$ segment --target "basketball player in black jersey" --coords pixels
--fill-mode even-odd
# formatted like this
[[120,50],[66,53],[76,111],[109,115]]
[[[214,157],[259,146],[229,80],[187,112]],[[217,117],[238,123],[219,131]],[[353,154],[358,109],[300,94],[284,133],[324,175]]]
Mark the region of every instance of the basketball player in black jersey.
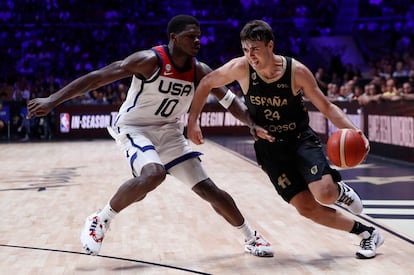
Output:
[[[318,86],[314,76],[306,66],[293,58],[275,54],[273,31],[267,23],[261,20],[255,20],[246,24],[240,33],[241,43],[244,55],[233,59],[203,78],[196,91],[188,119],[188,137],[196,144],[203,144],[203,137],[198,122],[198,117],[210,91],[214,88],[226,85],[236,81],[240,84],[247,108],[245,114],[254,121],[249,127],[255,139],[254,147],[258,163],[267,174],[277,191],[283,199],[295,207],[300,214],[322,225],[356,234],[361,237],[360,250],[355,254],[359,258],[373,258],[376,254],[376,249],[385,241],[379,231],[349,218],[338,210],[327,205],[339,204],[347,208],[356,215],[362,212],[362,203],[358,195],[341,180],[340,174],[329,166],[319,136],[310,128],[308,113],[303,103],[303,96],[308,99],[339,129],[346,128],[357,129],[364,138],[368,154],[369,144],[367,139],[337,106],[328,101]],[[224,98],[230,102],[235,96],[229,90]]]

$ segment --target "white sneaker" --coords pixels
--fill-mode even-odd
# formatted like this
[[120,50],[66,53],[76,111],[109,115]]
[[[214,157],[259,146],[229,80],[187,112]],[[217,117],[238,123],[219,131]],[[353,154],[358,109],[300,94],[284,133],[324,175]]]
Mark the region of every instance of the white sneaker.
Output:
[[375,230],[371,233],[365,231],[359,235],[362,239],[360,243],[361,250],[357,251],[356,254],[357,258],[362,259],[367,259],[374,258],[376,255],[376,249],[384,243],[384,238],[378,231],[374,229]]
[[86,218],[83,229],[80,236],[80,240],[84,250],[87,254],[94,255],[98,255],[106,232],[109,228],[109,222],[101,220],[98,215],[99,211]]
[[249,240],[245,240],[245,245],[244,243],[245,251],[259,257],[273,257],[274,253],[271,244],[267,241],[259,234],[255,231],[255,233],[253,237]]
[[350,187],[347,185],[342,181],[338,182],[340,192],[339,196],[336,202],[337,204],[345,207],[355,214],[360,214],[363,210],[363,205],[361,200],[357,193]]

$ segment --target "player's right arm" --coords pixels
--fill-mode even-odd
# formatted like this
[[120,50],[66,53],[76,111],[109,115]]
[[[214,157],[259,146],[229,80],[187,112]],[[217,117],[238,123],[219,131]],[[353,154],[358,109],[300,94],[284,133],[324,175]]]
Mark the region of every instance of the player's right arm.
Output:
[[[247,90],[248,76],[248,72],[246,62],[244,57],[240,57],[231,60],[220,67],[204,76],[197,87],[191,106],[189,113],[187,128],[187,136],[195,144],[203,144],[203,137],[201,129],[198,123],[198,118],[204,106],[209,93],[211,92],[218,97],[218,91],[217,89],[235,81],[237,81],[241,86],[243,91]],[[261,127],[255,125],[248,112],[247,107],[238,100],[234,100],[228,108],[228,109],[234,116],[245,123],[250,129],[252,134],[255,139],[262,138],[271,141],[275,140],[272,136],[268,135],[267,131]]]
[[60,104],[68,100],[79,96],[105,85],[124,78],[129,77],[135,74],[145,78],[149,77],[157,68],[157,57],[152,51],[148,50],[134,53],[123,60],[116,61],[100,69],[88,73],[74,80],[55,93],[45,98],[34,98],[28,102],[28,117],[37,116],[45,116],[54,108]]
[[230,69],[236,65],[235,60],[232,60],[215,70],[210,72],[202,77],[196,89],[190,108],[187,126],[187,136],[193,143],[197,144],[201,144],[204,142],[202,132],[200,127],[198,123],[198,118],[205,104],[207,98],[210,92],[215,88],[215,95],[218,96],[218,92],[217,89],[226,85],[234,81],[235,77],[234,75],[235,71]]

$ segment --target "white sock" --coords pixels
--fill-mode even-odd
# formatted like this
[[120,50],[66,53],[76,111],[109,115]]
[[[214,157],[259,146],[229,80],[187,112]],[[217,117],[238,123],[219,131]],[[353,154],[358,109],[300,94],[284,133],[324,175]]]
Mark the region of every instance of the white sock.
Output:
[[250,226],[247,220],[245,219],[243,224],[242,225],[237,227],[238,231],[239,229],[245,237],[246,240],[249,240],[253,238],[255,234],[255,232]]
[[110,203],[107,203],[104,208],[100,211],[99,215],[102,219],[107,221],[108,222],[109,222],[116,216],[117,212],[113,210],[109,204]]

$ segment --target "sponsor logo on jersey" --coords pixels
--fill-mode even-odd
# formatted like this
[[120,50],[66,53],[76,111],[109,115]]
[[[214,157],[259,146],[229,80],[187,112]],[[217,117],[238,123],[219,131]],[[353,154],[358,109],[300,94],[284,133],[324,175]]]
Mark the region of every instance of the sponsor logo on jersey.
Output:
[[171,73],[172,66],[171,68],[171,64],[166,64],[165,66],[165,70],[164,74],[165,76],[172,75],[173,73],[172,71]]

